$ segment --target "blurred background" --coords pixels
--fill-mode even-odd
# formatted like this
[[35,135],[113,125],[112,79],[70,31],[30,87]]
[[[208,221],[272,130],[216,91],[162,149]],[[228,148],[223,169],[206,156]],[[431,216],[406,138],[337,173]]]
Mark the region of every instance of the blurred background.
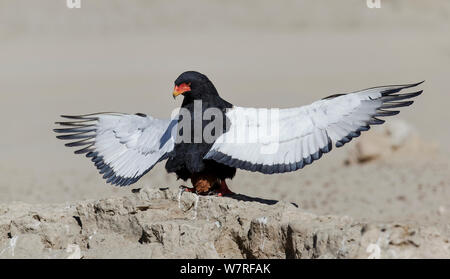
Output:
[[[268,176],[240,171],[230,185],[235,192],[271,199],[282,199],[296,203],[306,210],[321,214],[339,214],[380,221],[405,219],[420,222],[445,223],[450,207],[449,140],[450,100],[448,86],[450,58],[450,1],[381,0],[381,8],[368,8],[366,0],[240,1],[205,0],[201,1],[81,0],[81,8],[68,9],[65,0],[0,0],[0,112],[2,127],[0,138],[0,202],[59,203],[129,194],[131,187],[119,188],[107,185],[87,158],[76,156],[58,140],[52,130],[60,114],[80,114],[103,111],[141,112],[158,117],[168,117],[173,109],[181,104],[181,98],[174,101],[171,95],[174,80],[182,71],[195,70],[204,73],[213,81],[222,97],[236,105],[254,107],[290,107],[303,105],[332,94],[348,92],[381,85],[409,83],[426,80],[422,87],[426,92],[397,117],[409,131],[401,148],[392,147],[383,136],[392,135],[392,131],[379,130],[380,142],[371,131],[374,149],[387,146],[391,152],[363,164],[355,160],[354,149],[365,137],[330,153],[314,164],[294,173]],[[164,164],[160,164],[132,187],[177,187],[182,183],[164,172]],[[384,140],[386,145],[376,145]]]

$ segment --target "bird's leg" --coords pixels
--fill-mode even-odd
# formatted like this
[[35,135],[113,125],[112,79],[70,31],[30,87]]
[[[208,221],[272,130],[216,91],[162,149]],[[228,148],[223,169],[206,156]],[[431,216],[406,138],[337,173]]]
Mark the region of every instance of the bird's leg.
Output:
[[220,181],[220,186],[217,192],[218,194],[218,196],[232,195],[236,194],[230,190],[227,185],[224,179]]

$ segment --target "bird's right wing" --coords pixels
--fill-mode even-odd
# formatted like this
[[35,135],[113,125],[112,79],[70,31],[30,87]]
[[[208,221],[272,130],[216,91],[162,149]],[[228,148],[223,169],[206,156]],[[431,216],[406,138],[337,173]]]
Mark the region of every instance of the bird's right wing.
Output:
[[286,109],[261,109],[237,107],[232,108],[225,114],[230,121],[229,130],[216,140],[204,158],[213,160],[229,166],[268,174],[289,172],[300,169],[318,159],[325,153],[331,151],[333,142],[337,148],[342,146],[353,138],[358,137],[362,131],[368,130],[370,125],[381,124],[385,121],[378,118],[398,114],[398,110],[389,110],[411,105],[413,102],[411,98],[421,95],[422,91],[403,94],[395,94],[404,89],[416,86],[421,83],[415,84],[377,87],[346,94],[334,95],[305,106]]
[[103,113],[75,116],[61,116],[72,121],[55,123],[65,127],[53,130],[57,133],[62,133],[56,137],[63,140],[73,140],[65,145],[69,147],[81,147],[75,154],[86,154],[94,163],[109,184],[124,186],[134,183],[154,166],[158,162],[167,158],[168,153],[173,150],[175,141],[177,119],[158,119],[142,114]]

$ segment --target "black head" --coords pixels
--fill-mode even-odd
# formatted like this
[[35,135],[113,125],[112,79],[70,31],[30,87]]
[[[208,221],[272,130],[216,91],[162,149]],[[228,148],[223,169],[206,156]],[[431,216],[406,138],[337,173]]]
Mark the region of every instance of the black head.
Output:
[[181,74],[175,81],[175,87],[173,93],[174,98],[179,95],[183,95],[184,98],[182,106],[188,106],[196,100],[201,100],[208,106],[212,106],[220,108],[228,108],[232,107],[232,105],[220,97],[216,89],[210,80],[204,75],[198,72],[192,71],[188,71]]
[[[201,99],[203,94],[214,93],[214,92],[209,92],[212,90],[205,90],[212,84],[208,78],[204,75],[198,72],[194,71],[186,71],[179,76],[174,82],[175,86],[173,94],[174,98],[181,94],[185,96],[189,96],[195,99]],[[215,93],[216,92],[214,88]]]
[[183,73],[174,81],[175,85],[179,85],[183,83],[192,83],[192,85],[196,85],[195,84],[199,85],[203,83],[208,82],[209,80],[207,77],[207,76],[195,71],[187,71]]

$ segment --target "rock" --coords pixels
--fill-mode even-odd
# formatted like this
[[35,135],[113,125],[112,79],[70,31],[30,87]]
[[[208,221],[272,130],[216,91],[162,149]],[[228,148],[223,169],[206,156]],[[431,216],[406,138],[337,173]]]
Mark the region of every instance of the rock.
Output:
[[373,127],[373,130],[362,134],[356,141],[356,142],[348,147],[349,152],[345,162],[346,164],[359,163],[365,163],[376,159],[392,157],[392,153],[400,153],[405,154],[417,152],[433,152],[436,148],[435,144],[431,143],[427,143],[418,136],[411,125],[404,121],[397,119],[389,119],[384,125]]
[[0,258],[216,258],[375,258],[450,257],[448,231],[431,227],[426,228],[407,224],[368,224],[357,222],[348,217],[328,216],[317,216],[304,211],[293,204],[238,195],[232,197],[199,196],[186,192],[181,195],[179,190],[143,188],[129,196],[91,201],[83,201],[68,205],[54,205],[50,206],[21,204],[0,205]]
[[405,144],[411,135],[412,131],[412,127],[402,120],[394,119],[377,128],[374,133],[365,137],[355,145],[357,161],[361,163],[375,159],[382,156],[389,155],[393,151],[399,148]]

